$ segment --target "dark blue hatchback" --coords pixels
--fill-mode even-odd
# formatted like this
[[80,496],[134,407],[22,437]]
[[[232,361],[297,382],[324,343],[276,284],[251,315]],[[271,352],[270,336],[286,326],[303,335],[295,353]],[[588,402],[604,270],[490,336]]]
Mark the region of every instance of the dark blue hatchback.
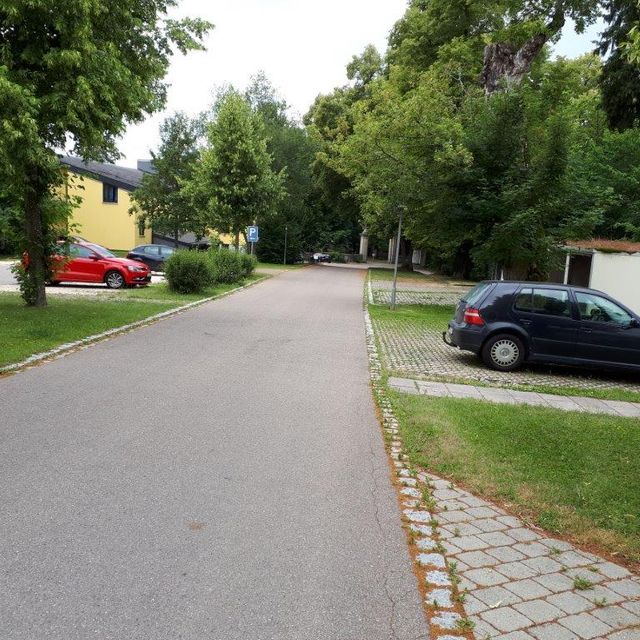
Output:
[[458,305],[455,316],[444,336],[446,342],[452,346],[478,354],[488,366],[501,371],[514,371],[525,362],[534,362],[634,370],[640,371],[640,317],[620,303],[600,291],[557,284],[502,281],[484,281],[471,290]]

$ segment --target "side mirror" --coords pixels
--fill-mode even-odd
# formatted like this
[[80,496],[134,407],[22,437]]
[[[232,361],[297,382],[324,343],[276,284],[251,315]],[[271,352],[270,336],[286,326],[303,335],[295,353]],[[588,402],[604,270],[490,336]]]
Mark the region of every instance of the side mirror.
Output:
[[629,328],[640,328],[640,322],[638,319],[634,318],[633,317],[630,323]]
[[98,254],[93,254],[91,257],[92,260],[96,261],[100,261],[102,259],[101,256],[97,255]]

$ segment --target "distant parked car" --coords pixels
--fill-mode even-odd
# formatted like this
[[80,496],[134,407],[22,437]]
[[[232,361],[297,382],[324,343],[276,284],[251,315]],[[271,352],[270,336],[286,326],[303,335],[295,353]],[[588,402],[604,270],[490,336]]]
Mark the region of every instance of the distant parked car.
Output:
[[175,248],[156,244],[149,244],[147,245],[142,245],[133,249],[128,253],[127,258],[141,262],[147,265],[152,271],[163,271],[165,261],[175,252]]
[[460,303],[444,337],[447,344],[478,354],[489,367],[501,371],[515,371],[525,362],[535,362],[635,370],[640,372],[640,317],[622,304],[604,293],[589,289],[557,284],[522,282],[486,281],[479,284],[467,294]]
[[[128,286],[147,285],[151,280],[151,274],[149,269],[146,265],[129,259],[117,257],[109,251],[99,245],[87,242],[59,242],[51,259],[51,267],[52,273],[50,282],[54,285],[64,282],[105,283],[109,288],[118,289]],[[29,257],[25,256],[24,261],[28,261]]]
[[322,262],[331,263],[332,261],[330,254],[317,252],[319,253],[314,253],[312,257],[313,262],[320,263]]

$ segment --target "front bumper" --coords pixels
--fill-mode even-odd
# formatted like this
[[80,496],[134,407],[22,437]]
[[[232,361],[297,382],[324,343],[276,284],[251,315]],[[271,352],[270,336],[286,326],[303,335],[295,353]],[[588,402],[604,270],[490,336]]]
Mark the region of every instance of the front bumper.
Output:
[[149,273],[150,274],[131,277],[129,281],[129,284],[147,284],[151,283],[151,274]]

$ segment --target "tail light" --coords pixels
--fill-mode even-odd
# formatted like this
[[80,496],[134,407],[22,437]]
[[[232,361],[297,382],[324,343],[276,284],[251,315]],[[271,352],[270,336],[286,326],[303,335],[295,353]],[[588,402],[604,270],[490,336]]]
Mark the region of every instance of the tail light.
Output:
[[465,310],[464,317],[465,324],[479,326],[484,326],[485,323],[481,316],[479,309],[469,307]]

